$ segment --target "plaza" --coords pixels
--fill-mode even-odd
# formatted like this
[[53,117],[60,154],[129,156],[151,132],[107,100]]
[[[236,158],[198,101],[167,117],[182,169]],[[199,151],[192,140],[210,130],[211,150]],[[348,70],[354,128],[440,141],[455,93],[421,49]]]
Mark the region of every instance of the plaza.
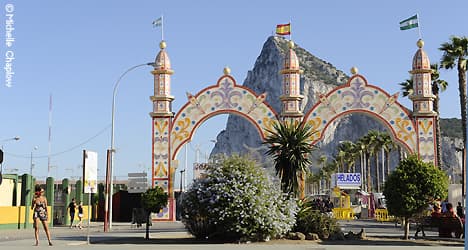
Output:
[[[237,248],[347,249],[378,247],[404,249],[411,247],[441,249],[463,247],[463,239],[447,239],[434,228],[428,230],[425,238],[414,238],[415,222],[411,218],[439,205],[465,203],[466,130],[447,136],[454,128],[441,130],[441,117],[466,115],[461,91],[459,105],[454,104],[455,60],[450,61],[450,46],[467,37],[448,36],[445,32],[458,32],[436,26],[428,17],[428,36],[422,39],[419,16],[397,7],[398,15],[382,14],[382,20],[366,7],[387,10],[373,4],[337,9],[325,3],[284,6],[276,9],[269,5],[251,3],[248,7],[187,3],[187,7],[166,3],[137,6],[118,3],[115,9],[101,3],[89,8],[47,3],[35,7],[53,13],[53,20],[61,20],[42,33],[34,11],[19,3],[5,3],[6,30],[5,91],[0,93],[5,118],[2,126],[1,162],[0,247],[30,247],[33,188],[37,183],[44,189],[50,208],[50,224],[55,248],[83,247],[86,230],[68,229],[67,205],[73,197],[84,204],[85,219],[92,218],[89,247],[162,247],[170,249]],[[149,187],[167,196],[153,214],[149,241],[143,240],[144,231],[127,223],[143,205],[141,196],[130,197],[131,191],[143,192]],[[400,30],[418,28],[419,39],[406,37],[383,26],[372,26],[377,35],[358,26],[368,22],[361,11],[382,24],[400,24]],[[198,10],[210,31],[200,40],[198,30],[184,27],[198,18],[192,10]],[[320,241],[275,240],[297,232],[308,234],[319,233]],[[341,233],[358,232],[363,229],[367,237],[363,240],[326,240]],[[247,14],[256,19],[242,21],[247,35],[240,38],[233,29],[238,23],[228,19]],[[155,32],[148,34],[137,23],[146,21],[150,15]],[[438,70],[450,82],[449,99],[440,92],[446,89]],[[157,7],[172,9],[171,15],[156,14],[149,10]],[[330,16],[333,30],[315,26]],[[48,122],[42,109],[44,96],[48,96]],[[264,19],[256,15],[270,9],[275,15]],[[244,243],[236,244],[221,240],[226,235]],[[462,79],[466,82],[466,71],[459,67],[460,91]],[[294,13],[298,20],[286,21],[285,12]],[[74,17],[80,7],[90,18]],[[404,230],[392,222],[401,219],[406,222]],[[405,164],[412,180],[402,178]],[[90,172],[86,161],[93,154],[93,167]],[[260,55],[254,60],[259,44],[264,42]],[[336,65],[310,54],[305,47]],[[457,238],[464,224],[454,226]],[[426,13],[439,13],[425,5]],[[52,91],[58,104],[52,108]],[[117,179],[128,174],[129,182]],[[109,105],[112,84],[112,113]],[[118,17],[133,16],[124,22]],[[244,157],[253,152],[256,159]],[[195,151],[195,162],[188,151]],[[223,23],[232,31],[225,33]],[[136,73],[147,66],[145,74]],[[315,8],[324,10],[310,15]],[[445,53],[440,58],[434,51]],[[287,130],[295,132],[283,137]],[[432,67],[441,58],[441,65]],[[205,162],[198,157],[205,153]],[[404,233],[407,241],[399,240]]]
[[[384,249],[432,249],[436,250],[449,249],[463,249],[463,241],[454,239],[439,239],[436,232],[428,232],[428,238],[424,240],[416,239],[405,241],[400,239],[402,233],[400,228],[395,228],[392,223],[360,222],[343,222],[342,226],[344,230],[357,232],[362,228],[366,228],[369,239],[360,241],[308,241],[276,240],[260,243],[220,243],[197,240],[185,231],[184,226],[179,222],[161,222],[153,224],[150,240],[144,240],[144,230],[135,228],[127,223],[114,223],[114,231],[106,233],[102,232],[102,223],[91,223],[90,244],[87,244],[87,227],[82,230],[65,227],[55,227],[51,228],[52,239],[55,249],[126,249],[130,248],[141,249],[171,249],[175,250],[190,249],[196,250],[201,249],[267,249],[325,249],[329,250],[340,249],[374,249],[378,247]],[[14,230],[3,230],[0,239],[0,248],[11,249],[30,249],[33,242],[33,232],[30,228],[19,234]],[[43,232],[41,230],[39,248],[49,248]]]

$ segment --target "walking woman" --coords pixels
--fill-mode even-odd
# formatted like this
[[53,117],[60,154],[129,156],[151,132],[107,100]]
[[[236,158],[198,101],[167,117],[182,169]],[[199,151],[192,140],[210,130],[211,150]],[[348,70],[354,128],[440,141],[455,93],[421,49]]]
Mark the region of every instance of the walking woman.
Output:
[[79,223],[75,226],[78,227],[80,228],[78,229],[82,229],[82,220],[84,215],[83,212],[83,204],[84,203],[80,202],[78,208],[78,213]]
[[40,220],[46,233],[49,244],[49,246],[53,246],[50,238],[50,234],[47,223],[48,219],[48,214],[47,207],[48,205],[47,200],[43,195],[44,191],[40,186],[36,186],[35,191],[34,197],[32,201],[31,209],[33,210],[33,215],[35,234],[35,246],[38,246],[39,242],[39,226],[38,224]]

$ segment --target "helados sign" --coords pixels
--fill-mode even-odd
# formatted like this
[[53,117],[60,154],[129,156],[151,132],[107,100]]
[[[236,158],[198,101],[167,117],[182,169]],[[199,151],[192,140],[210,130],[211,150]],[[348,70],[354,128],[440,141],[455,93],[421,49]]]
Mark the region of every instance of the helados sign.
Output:
[[361,184],[361,173],[337,173],[333,175],[332,176],[332,183],[340,188],[345,189],[345,188],[354,189],[360,188]]

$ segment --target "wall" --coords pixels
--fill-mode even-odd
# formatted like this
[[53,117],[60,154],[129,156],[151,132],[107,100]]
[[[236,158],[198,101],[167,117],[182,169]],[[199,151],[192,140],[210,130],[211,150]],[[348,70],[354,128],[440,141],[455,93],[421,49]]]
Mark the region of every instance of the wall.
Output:
[[[0,206],[0,229],[12,229],[16,228],[17,229],[24,228],[25,216],[25,207],[23,206],[14,207],[10,206]],[[88,217],[88,206],[83,206],[84,217],[83,220],[86,221]],[[31,224],[32,229],[33,218],[32,220],[32,210],[28,219]],[[74,224],[78,223],[77,222],[77,218],[78,214],[76,214]],[[48,211],[51,211],[51,207],[49,205]],[[51,220],[51,216],[49,212],[49,221]]]
[[0,186],[0,196],[0,206],[13,206],[13,196],[12,198],[14,187],[15,181],[12,179],[3,179],[3,181],[1,185]]

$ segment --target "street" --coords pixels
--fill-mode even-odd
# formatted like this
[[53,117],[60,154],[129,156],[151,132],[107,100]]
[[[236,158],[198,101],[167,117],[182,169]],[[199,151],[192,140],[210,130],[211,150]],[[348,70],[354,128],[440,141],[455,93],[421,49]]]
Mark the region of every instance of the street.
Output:
[[[146,249],[189,249],[202,249],[207,250],[223,248],[223,250],[240,249],[292,249],[373,249],[377,248],[384,249],[463,249],[463,241],[455,239],[447,240],[441,240],[437,238],[437,232],[431,231],[426,232],[427,239],[415,239],[404,241],[399,238],[404,235],[400,227],[395,227],[393,223],[383,223],[367,220],[358,220],[360,221],[340,222],[343,232],[352,231],[356,233],[364,228],[369,239],[358,241],[321,241],[317,242],[309,241],[275,240],[267,242],[237,244],[233,243],[216,243],[197,240],[188,234],[180,222],[162,222],[154,223],[150,230],[150,240],[145,240],[145,227],[135,228],[129,223],[113,223],[113,230],[104,234],[101,222],[92,222],[90,230],[90,245],[87,244],[87,228],[80,230],[76,228],[60,227],[51,228],[52,241],[55,249],[80,249],[84,248],[115,249],[127,249],[131,248]],[[34,229],[20,230],[0,230],[0,249],[30,249],[34,242]],[[40,240],[38,248],[48,248],[44,230],[40,228]],[[410,232],[414,236],[414,229]]]

